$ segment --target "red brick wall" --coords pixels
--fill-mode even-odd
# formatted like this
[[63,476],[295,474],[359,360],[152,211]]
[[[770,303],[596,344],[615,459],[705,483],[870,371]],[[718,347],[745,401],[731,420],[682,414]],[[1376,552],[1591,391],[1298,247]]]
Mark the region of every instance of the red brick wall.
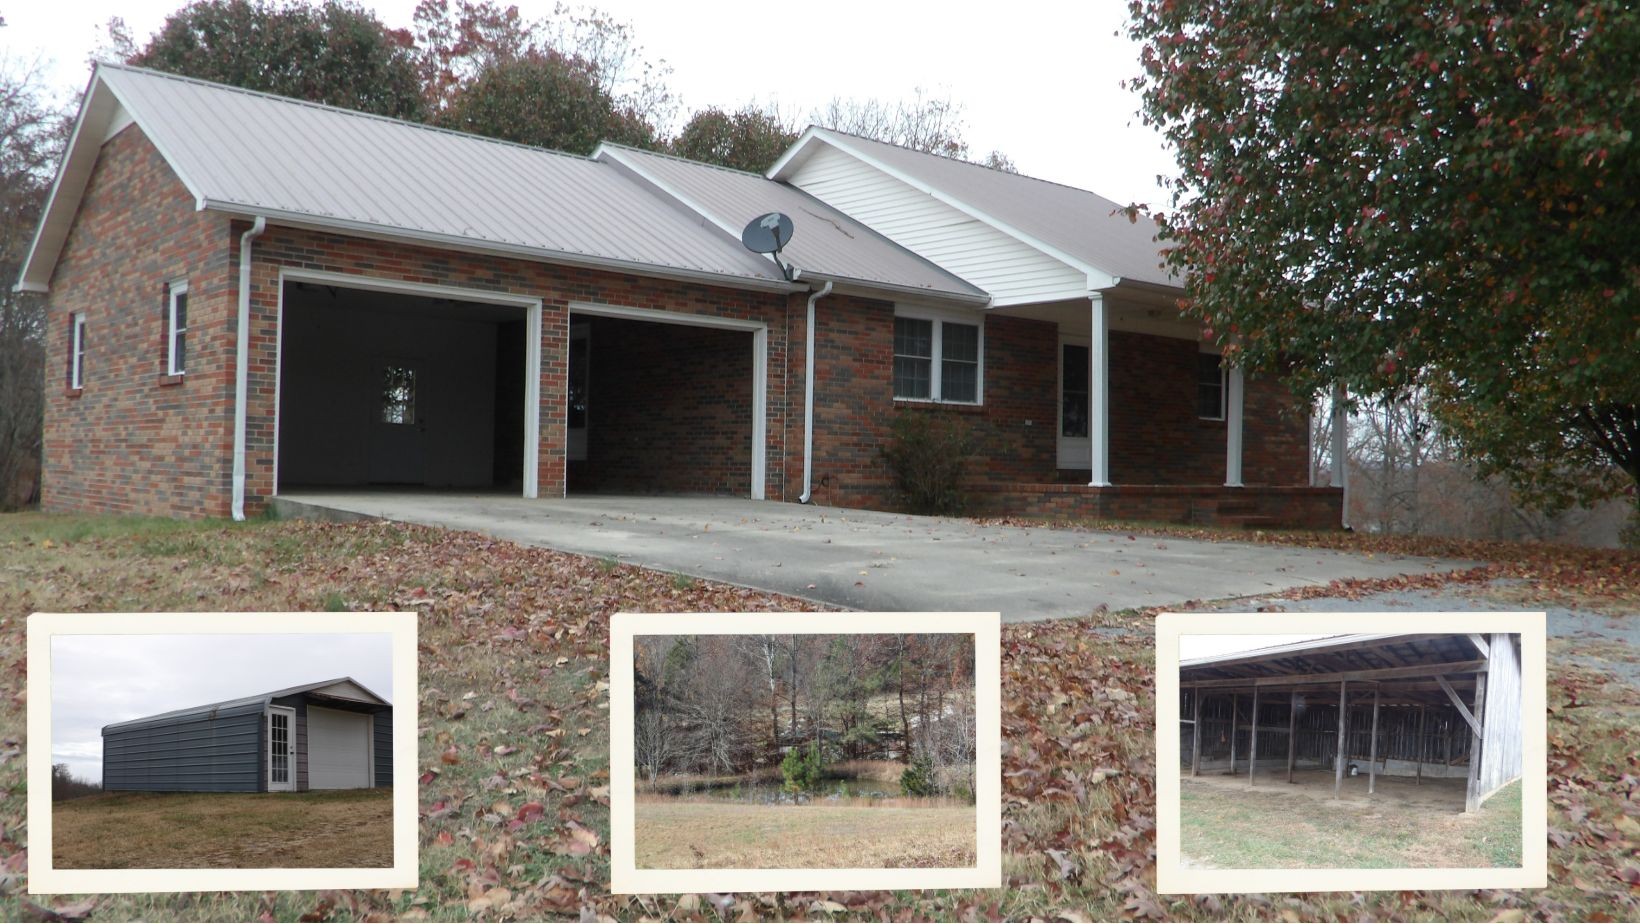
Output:
[[1244,384],[1243,483],[1247,485],[1309,485],[1309,404],[1295,398],[1289,389],[1274,378],[1257,378],[1249,376]]
[[[145,136],[129,126],[104,145],[52,279],[48,303],[47,368],[42,495],[43,509],[197,516],[229,513],[233,370],[233,289],[228,266],[228,220],[194,208],[194,201]],[[187,374],[179,380],[166,379],[165,318],[167,283],[185,277],[188,283]],[[85,317],[87,342],[81,394],[66,393],[72,313]]]
[[663,324],[601,317],[591,319],[587,460],[583,463],[570,462],[570,490],[750,495],[750,463],[753,361],[751,332]]

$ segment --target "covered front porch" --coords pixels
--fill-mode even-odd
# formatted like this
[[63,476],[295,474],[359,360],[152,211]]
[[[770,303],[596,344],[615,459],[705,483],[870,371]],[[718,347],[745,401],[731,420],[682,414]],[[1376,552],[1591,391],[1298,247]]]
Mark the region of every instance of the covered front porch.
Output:
[[1248,376],[1223,362],[1217,346],[1204,340],[1199,326],[1181,317],[1177,306],[1182,289],[1119,281],[1080,298],[994,307],[990,316],[1051,323],[1057,332],[1053,468],[1037,477],[1017,471],[1007,478],[990,477],[972,484],[972,504],[977,513],[1064,519],[1122,519],[1252,527],[1337,528],[1342,522],[1343,484],[1312,485],[1310,477],[1310,407],[1273,378]]

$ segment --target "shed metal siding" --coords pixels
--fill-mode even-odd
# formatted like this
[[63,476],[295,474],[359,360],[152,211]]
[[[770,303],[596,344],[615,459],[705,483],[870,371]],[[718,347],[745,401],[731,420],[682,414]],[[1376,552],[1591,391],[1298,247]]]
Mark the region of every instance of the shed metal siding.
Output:
[[1494,634],[1489,637],[1488,671],[1482,723],[1484,734],[1478,788],[1480,796],[1484,798],[1522,775],[1523,764],[1522,745],[1522,666],[1515,635]]
[[373,730],[374,740],[374,787],[389,787],[393,786],[392,723],[392,713],[389,709],[375,713]]
[[255,792],[261,788],[261,750],[263,715],[261,703],[235,705],[208,713],[179,716],[104,730],[103,740],[104,789],[112,791],[192,791]]
[[989,293],[997,304],[1053,300],[1086,295],[1088,275],[830,146],[822,144],[791,177],[792,184],[911,251]]

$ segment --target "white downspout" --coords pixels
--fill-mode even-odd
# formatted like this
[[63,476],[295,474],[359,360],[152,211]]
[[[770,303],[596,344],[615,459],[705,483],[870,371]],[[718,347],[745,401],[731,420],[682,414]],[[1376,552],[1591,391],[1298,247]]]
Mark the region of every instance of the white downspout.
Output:
[[258,215],[250,229],[242,234],[240,244],[236,357],[235,402],[231,514],[234,521],[243,521],[245,517],[246,460],[248,383],[248,368],[252,242],[265,232],[266,218]]
[[812,293],[807,300],[805,362],[805,397],[804,448],[802,490],[799,502],[805,504],[811,503],[812,481],[814,411],[815,366],[815,330],[816,302],[832,292],[833,282],[828,279],[820,289]]

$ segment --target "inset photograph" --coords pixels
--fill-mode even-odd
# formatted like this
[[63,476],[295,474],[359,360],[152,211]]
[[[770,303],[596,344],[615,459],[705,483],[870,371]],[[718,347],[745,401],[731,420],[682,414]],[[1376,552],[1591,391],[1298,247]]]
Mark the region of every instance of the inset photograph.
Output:
[[[111,633],[75,630],[76,623],[93,617],[56,616],[58,631],[43,641],[49,656],[49,738],[29,739],[49,746],[49,869],[61,874],[88,871],[393,871],[396,864],[395,701],[414,694],[414,677],[395,676],[396,640],[393,631]],[[327,614],[333,624],[359,618],[354,614]],[[219,619],[243,624],[250,617],[229,613]],[[151,617],[131,613],[126,624],[140,625]],[[407,780],[413,809],[414,771]],[[414,767],[414,737],[407,741]]]
[[1527,668],[1530,647],[1541,665],[1541,622],[1535,644],[1499,619],[1494,631],[1214,634],[1215,625],[1238,628],[1239,616],[1196,617],[1176,638],[1173,735],[1177,758],[1158,767],[1174,775],[1178,864],[1183,870],[1520,870],[1527,866],[1528,831],[1525,822],[1529,802],[1543,802],[1543,763],[1529,759],[1533,734],[1542,745],[1543,681]]
[[[983,742],[997,733],[996,697],[984,691],[988,678],[995,689],[996,661],[983,671],[977,632],[935,618],[884,617],[869,632],[799,631],[825,623],[811,616],[759,615],[762,631],[699,631],[693,627],[631,634],[629,660],[611,672],[630,683],[630,739],[624,762],[630,781],[631,853],[634,870],[688,873],[700,889],[728,889],[721,871],[810,871],[823,874],[980,870],[983,830],[998,832],[999,765]],[[746,618],[735,617],[735,629],[746,629]]]

